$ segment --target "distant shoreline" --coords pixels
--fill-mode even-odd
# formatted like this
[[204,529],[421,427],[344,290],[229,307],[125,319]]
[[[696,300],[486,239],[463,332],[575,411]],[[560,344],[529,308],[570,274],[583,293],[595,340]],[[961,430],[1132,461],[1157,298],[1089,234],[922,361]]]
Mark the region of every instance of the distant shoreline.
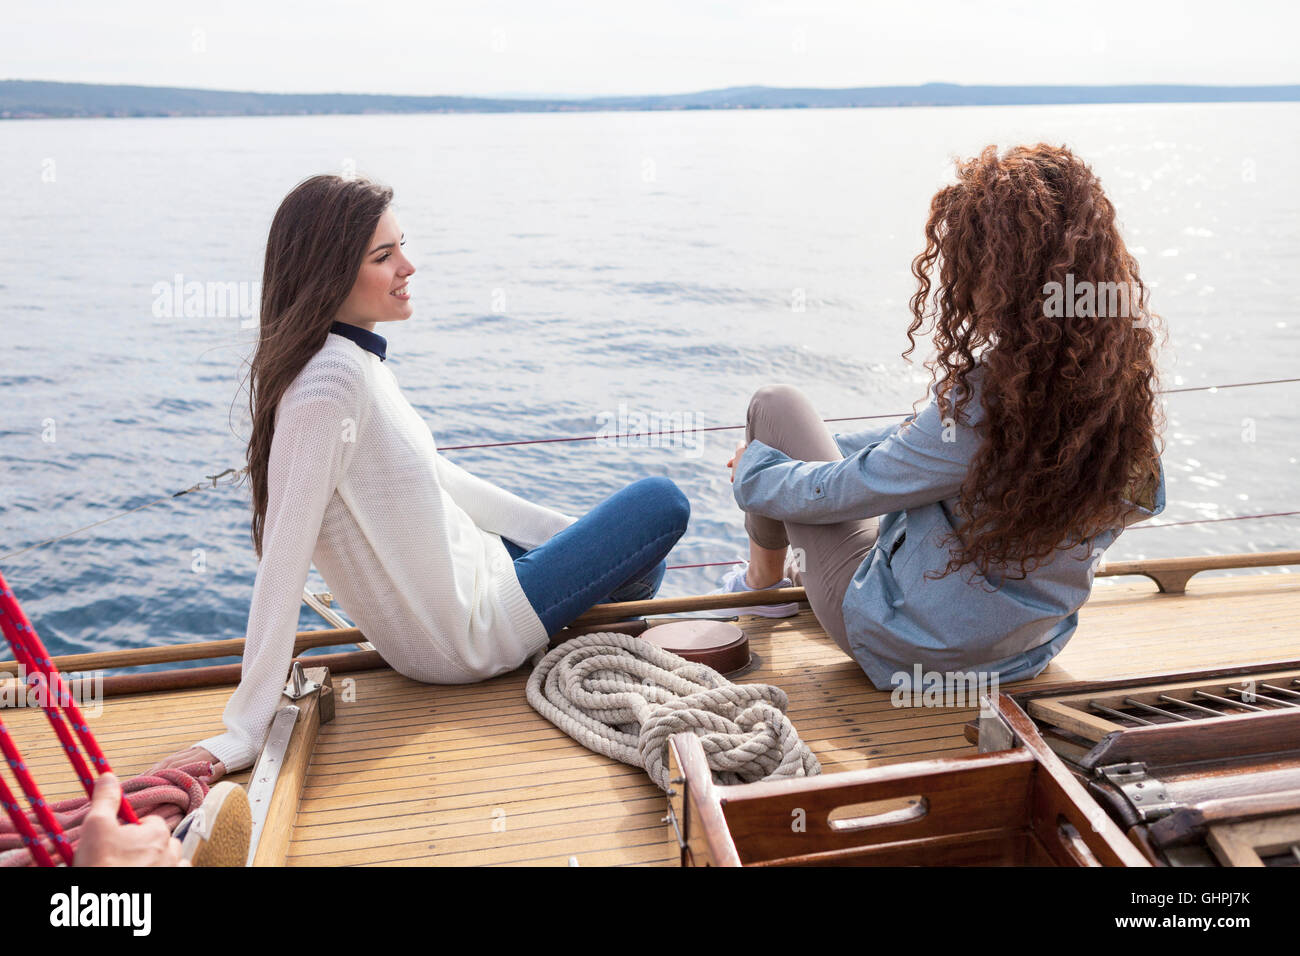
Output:
[[866,108],[1203,103],[1300,102],[1300,85],[1236,86],[1166,85],[1158,84],[1101,86],[972,86],[938,83],[910,86],[809,89],[750,86],[683,94],[565,99],[527,99],[339,93],[285,94],[161,87],[71,83],[0,79],[0,119],[185,117],[206,116],[379,115],[446,113],[525,113],[700,110]]

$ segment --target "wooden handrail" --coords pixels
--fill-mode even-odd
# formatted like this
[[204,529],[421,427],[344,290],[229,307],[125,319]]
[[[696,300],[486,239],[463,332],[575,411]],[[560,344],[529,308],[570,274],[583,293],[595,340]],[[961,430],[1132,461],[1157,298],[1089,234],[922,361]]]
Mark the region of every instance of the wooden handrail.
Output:
[[803,586],[726,594],[686,596],[675,598],[659,598],[594,606],[571,623],[570,627],[577,628],[647,615],[715,610],[748,606],[802,602],[808,601]]
[[[68,681],[71,692],[83,702],[100,697],[107,698],[171,690],[184,690],[220,686],[235,686],[241,678],[241,664],[231,664],[168,670],[115,674],[95,678],[73,677]],[[306,668],[327,667],[333,675],[385,669],[389,666],[376,651],[353,651],[293,658]],[[11,701],[0,699],[0,708],[18,705],[20,689],[16,689]],[[10,690],[6,683],[0,682],[6,693]]]
[[[66,655],[54,658],[55,667],[65,674],[90,669],[107,669],[196,660],[207,660],[225,657],[242,657],[245,639],[240,638],[175,645],[168,645]],[[312,648],[361,643],[365,640],[359,628],[348,628],[309,630],[297,633],[293,648],[293,655]],[[0,676],[7,672],[11,677],[17,673],[18,663],[13,660],[0,661]]]
[[1162,594],[1183,594],[1189,578],[1196,573],[1207,570],[1300,565],[1300,550],[1184,557],[1103,563],[1095,576],[1142,575],[1154,581]]

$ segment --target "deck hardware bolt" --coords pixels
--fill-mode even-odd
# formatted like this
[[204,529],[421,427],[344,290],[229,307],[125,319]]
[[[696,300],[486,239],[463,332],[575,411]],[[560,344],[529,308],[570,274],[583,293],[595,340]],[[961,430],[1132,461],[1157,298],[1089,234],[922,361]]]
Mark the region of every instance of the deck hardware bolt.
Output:
[[297,700],[318,689],[320,685],[316,682],[307,679],[304,670],[300,661],[294,660],[289,680],[282,692],[292,700]]

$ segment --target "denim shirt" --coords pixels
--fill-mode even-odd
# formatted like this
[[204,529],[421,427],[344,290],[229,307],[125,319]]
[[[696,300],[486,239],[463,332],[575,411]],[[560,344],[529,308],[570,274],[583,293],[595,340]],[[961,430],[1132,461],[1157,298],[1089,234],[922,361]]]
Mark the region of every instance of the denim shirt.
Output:
[[941,573],[951,554],[942,542],[955,528],[958,492],[982,443],[983,410],[978,396],[982,365],[968,377],[975,393],[958,422],[942,421],[933,385],[927,406],[905,422],[834,436],[844,459],[825,463],[794,460],[760,441],[751,442],[735,467],[734,498],[742,510],[793,523],[828,524],[879,516],[879,537],[851,580],[841,607],[848,640],[858,663],[878,690],[912,686],[915,665],[925,672],[984,672],[987,679],[1008,682],[1037,676],[1062,649],[1077,628],[1078,610],[1088,599],[1098,559],[1127,525],[1162,512],[1166,504],[1163,465],[1138,499],[1124,523],[1056,553],[1019,580],[982,577],[968,564],[937,580],[924,579],[927,572]]

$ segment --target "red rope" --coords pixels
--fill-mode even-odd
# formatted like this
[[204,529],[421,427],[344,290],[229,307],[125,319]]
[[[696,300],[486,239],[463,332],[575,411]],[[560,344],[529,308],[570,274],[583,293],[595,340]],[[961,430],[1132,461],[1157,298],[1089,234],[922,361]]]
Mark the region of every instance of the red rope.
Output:
[[[68,728],[69,723],[99,773],[111,772],[111,768],[65,682],[4,578],[0,572],[0,624],[20,666],[26,670],[28,682],[37,687],[40,706],[60,741],[62,747],[88,796],[93,794],[94,776]],[[29,774],[16,747],[5,732],[0,734],[0,741],[6,744],[5,755],[14,769],[24,792],[37,811],[38,817],[67,863],[72,863],[72,852],[57,823],[45,808],[45,803]],[[119,806],[119,817],[128,824],[139,822],[124,793]]]
[[[87,765],[69,731],[67,721],[62,712],[42,704],[42,708],[69,758],[83,787],[93,788],[93,779],[90,769]],[[10,641],[21,668],[27,674],[26,681],[37,688],[37,700],[50,701],[51,690],[48,678],[33,665],[30,655],[20,642]]]
[[[111,772],[111,768],[74,700],[66,683],[0,572],[0,625],[15,653],[16,659],[29,671],[29,680],[46,688],[41,707],[54,728],[88,796],[93,794],[94,781],[91,772],[66,729],[66,720],[60,709],[66,711],[72,726],[90,758],[100,773]],[[139,823],[124,795],[118,813],[126,823]],[[52,689],[54,700],[50,700]]]
[[[50,836],[64,861],[71,865],[74,855],[67,840],[26,767],[22,757],[1,720],[0,722],[0,748],[26,796],[42,825]],[[28,849],[38,864],[42,866],[55,866],[54,862],[44,847],[5,781],[0,776],[0,799]]]

